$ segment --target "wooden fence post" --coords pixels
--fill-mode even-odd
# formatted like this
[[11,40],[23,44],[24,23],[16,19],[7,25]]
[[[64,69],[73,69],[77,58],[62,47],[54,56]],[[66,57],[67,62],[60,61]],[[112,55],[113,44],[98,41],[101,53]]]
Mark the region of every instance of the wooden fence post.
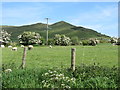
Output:
[[75,56],[76,48],[72,48],[71,51],[71,67],[72,71],[75,71]]
[[23,69],[25,67],[26,59],[27,47],[24,47],[23,55],[22,59],[22,63],[20,67]]

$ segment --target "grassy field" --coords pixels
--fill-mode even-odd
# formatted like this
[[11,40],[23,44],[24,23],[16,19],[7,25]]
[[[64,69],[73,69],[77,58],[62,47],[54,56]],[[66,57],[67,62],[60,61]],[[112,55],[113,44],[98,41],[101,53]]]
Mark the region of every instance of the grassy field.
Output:
[[[51,48],[44,46],[34,47],[34,49],[33,50],[29,50],[27,51],[26,66],[28,68],[46,68],[59,67],[63,66],[64,67],[68,67],[70,66],[71,58],[71,48],[76,48],[76,65],[79,65],[83,63],[86,64],[93,64],[94,62],[104,66],[108,66],[110,67],[115,65],[116,67],[118,64],[118,46],[113,46],[110,44],[100,44],[97,46],[53,46],[53,48]],[[18,46],[18,51],[11,51],[11,49],[9,48],[3,48],[2,51],[2,63],[6,63],[13,62],[17,65],[15,66],[20,66],[23,53],[23,48],[19,47]]]
[[[23,48],[19,47],[18,46],[18,51],[13,51],[12,52],[10,48],[3,48],[2,51],[2,77],[0,73],[0,79],[2,78],[2,88],[118,88],[119,86],[120,80],[117,79],[120,78],[118,74],[118,67],[117,69],[118,63],[118,46],[113,46],[110,44],[100,44],[97,46],[53,46],[53,48],[50,48],[46,46],[37,46],[32,50],[28,50],[27,53],[26,63],[26,67],[27,68],[23,69],[16,68],[20,66],[23,52]],[[71,48],[76,48],[76,69],[74,72],[70,70],[71,54]],[[5,69],[9,69],[7,68],[12,69],[12,72],[6,72]],[[99,65],[93,64],[94,63],[99,63]]]

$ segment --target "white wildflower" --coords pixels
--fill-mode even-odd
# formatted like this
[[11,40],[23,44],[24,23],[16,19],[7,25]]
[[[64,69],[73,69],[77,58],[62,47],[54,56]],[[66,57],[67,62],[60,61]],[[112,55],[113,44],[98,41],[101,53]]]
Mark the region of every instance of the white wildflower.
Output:
[[52,74],[54,72],[50,71],[49,73]]
[[61,77],[64,79],[65,79],[65,77]]
[[55,77],[55,79],[58,79],[58,77]]
[[65,86],[65,84],[61,84],[61,86]]
[[44,80],[41,82],[44,83],[46,81]]
[[47,73],[45,73],[45,76],[49,74]]
[[65,88],[72,88],[69,86],[65,86]]
[[65,75],[61,74],[59,75],[62,77]]
[[67,81],[70,82],[70,80]]
[[69,77],[66,77],[67,80]]
[[75,78],[71,78],[72,81],[75,81]]
[[12,70],[10,69],[6,69],[5,72],[12,72]]
[[56,73],[56,71],[53,72]]

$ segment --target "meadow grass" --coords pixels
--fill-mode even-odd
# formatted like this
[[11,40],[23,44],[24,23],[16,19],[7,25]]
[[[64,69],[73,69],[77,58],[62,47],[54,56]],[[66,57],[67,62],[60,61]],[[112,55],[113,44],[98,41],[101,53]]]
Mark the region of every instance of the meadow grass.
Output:
[[[116,66],[118,66],[118,46],[113,46],[110,44],[100,44],[96,46],[53,46],[53,48],[49,48],[48,46],[37,46],[32,49],[27,51],[26,63],[26,67],[29,68],[46,68],[59,67],[63,66],[64,67],[70,67],[71,59],[71,48],[76,48],[76,65],[85,64],[89,64],[98,63],[103,66],[107,66],[111,67],[115,65]],[[18,46],[18,51],[13,51],[9,48],[3,48],[2,51],[2,63],[5,64],[12,62],[14,62],[16,66],[20,66],[22,59],[23,52],[23,48],[19,47]]]
[[[32,49],[27,51],[26,65],[26,69],[18,69],[18,68],[21,64],[23,52],[23,48],[19,47],[18,46],[18,51],[13,51],[9,48],[3,48],[2,51],[2,69],[3,67],[2,74],[2,87],[5,88],[70,88],[117,88],[119,87],[118,83],[120,82],[118,79],[119,78],[118,73],[118,62],[118,46],[113,46],[110,44],[100,44],[96,46],[53,46],[53,48],[49,48],[48,46],[37,46]],[[76,48],[76,69],[73,73],[70,69],[71,55],[71,48]],[[9,69],[8,68],[12,69],[12,72],[5,72],[5,69]],[[72,78],[76,80],[73,82]],[[95,63],[100,63],[98,64],[93,64]],[[61,77],[60,75],[65,75]],[[0,78],[1,80],[1,76],[0,74]],[[56,73],[53,72],[56,71]]]

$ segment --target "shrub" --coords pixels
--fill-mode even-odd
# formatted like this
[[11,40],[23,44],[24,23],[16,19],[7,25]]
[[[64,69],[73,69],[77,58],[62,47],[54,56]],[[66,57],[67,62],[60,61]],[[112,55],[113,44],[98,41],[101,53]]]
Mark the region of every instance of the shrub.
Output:
[[72,37],[71,39],[72,45],[79,45],[80,43],[78,37]]
[[90,44],[89,40],[82,40],[82,44],[83,46],[88,45]]
[[18,36],[18,37],[20,44],[25,45],[25,46],[30,45],[37,44],[41,42],[40,40],[41,36],[40,37],[39,33],[33,32],[23,32],[22,34]]
[[45,40],[42,36],[40,39],[41,42],[38,44],[42,45],[45,45]]
[[49,39],[48,41],[48,45],[54,45],[54,40],[53,39]]
[[71,42],[70,38],[65,36],[66,35],[62,35],[56,34],[54,38],[55,45],[67,46],[71,44]]

